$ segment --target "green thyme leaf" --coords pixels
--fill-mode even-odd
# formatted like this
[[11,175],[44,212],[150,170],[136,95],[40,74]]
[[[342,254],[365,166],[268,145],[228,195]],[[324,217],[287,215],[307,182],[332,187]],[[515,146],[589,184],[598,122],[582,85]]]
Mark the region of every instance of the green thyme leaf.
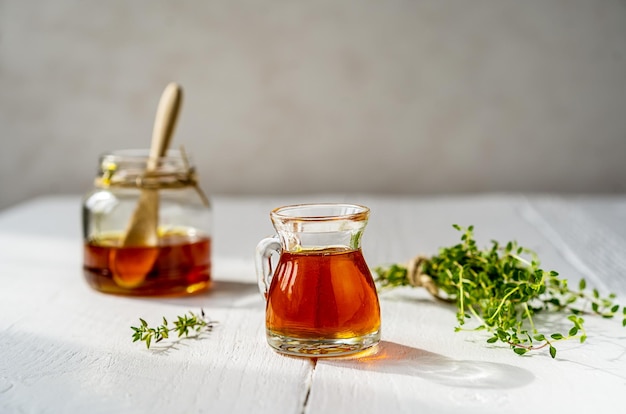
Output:
[[163,324],[154,328],[149,326],[145,319],[139,318],[141,326],[137,327],[130,327],[134,332],[132,336],[134,342],[140,340],[146,343],[146,347],[149,349],[154,338],[154,343],[158,343],[165,339],[169,339],[169,332],[176,331],[179,338],[184,335],[186,338],[189,333],[189,329],[194,329],[196,333],[202,330],[211,331],[216,322],[206,318],[203,310],[201,310],[201,317],[189,311],[188,315],[178,316],[174,323],[174,327],[170,328],[167,319],[164,317],[162,318]]
[[549,352],[552,358],[554,359],[556,357],[557,351],[555,347],[551,345],[549,348]]
[[527,353],[529,349],[517,347],[513,349],[515,353],[517,353],[519,355],[523,355]]

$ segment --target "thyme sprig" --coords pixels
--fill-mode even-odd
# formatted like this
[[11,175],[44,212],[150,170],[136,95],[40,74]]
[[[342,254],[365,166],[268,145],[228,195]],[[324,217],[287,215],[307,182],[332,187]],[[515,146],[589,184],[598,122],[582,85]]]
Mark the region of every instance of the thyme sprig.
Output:
[[198,333],[202,331],[211,331],[216,323],[207,318],[202,308],[201,313],[198,315],[190,311],[188,313],[178,317],[173,323],[172,328],[165,317],[162,318],[162,324],[156,327],[150,327],[144,319],[139,318],[140,324],[138,327],[131,326],[133,333],[132,337],[134,342],[139,341],[144,341],[148,350],[153,342],[157,343],[169,337],[170,332],[176,331],[178,337],[188,337],[190,333]]
[[[503,245],[493,240],[489,248],[479,249],[473,235],[474,226],[465,228],[455,225],[453,227],[462,233],[461,242],[453,246],[441,248],[438,254],[424,260],[421,271],[432,278],[439,291],[444,293],[437,295],[457,304],[457,325],[454,331],[487,331],[492,335],[487,339],[488,343],[502,342],[510,346],[516,354],[523,355],[530,351],[547,348],[552,358],[556,356],[556,342],[577,338],[582,344],[587,338],[583,315],[594,314],[606,318],[612,318],[620,313],[623,318],[622,325],[626,327],[626,308],[614,302],[616,295],[601,296],[597,289],[588,290],[583,278],[575,289],[568,286],[568,280],[560,278],[557,272],[542,270],[535,251],[519,246],[514,240]],[[381,289],[410,285],[406,266],[397,264],[375,268],[376,280]],[[566,315],[567,327],[564,332],[547,332],[547,328],[538,326],[536,314],[549,312]],[[473,328],[465,328],[466,320],[475,320]]]

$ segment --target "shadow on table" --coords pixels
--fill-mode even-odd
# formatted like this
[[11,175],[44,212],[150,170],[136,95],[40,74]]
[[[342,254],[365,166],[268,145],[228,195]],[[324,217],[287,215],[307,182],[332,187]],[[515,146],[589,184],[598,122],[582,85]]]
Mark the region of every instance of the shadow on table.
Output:
[[219,308],[263,308],[265,305],[262,297],[259,291],[257,284],[253,283],[230,281],[213,281],[210,290],[196,295],[177,297],[172,297],[146,298],[146,300],[154,300],[168,304],[181,305],[198,308],[204,307]]
[[430,381],[449,386],[471,388],[499,388],[499,389],[520,387],[531,383],[534,379],[534,375],[528,370],[508,364],[481,361],[461,360],[456,360],[434,353],[387,341],[382,341],[375,349],[355,357],[351,357],[329,360],[318,360],[318,364],[326,364],[334,366],[420,377]]

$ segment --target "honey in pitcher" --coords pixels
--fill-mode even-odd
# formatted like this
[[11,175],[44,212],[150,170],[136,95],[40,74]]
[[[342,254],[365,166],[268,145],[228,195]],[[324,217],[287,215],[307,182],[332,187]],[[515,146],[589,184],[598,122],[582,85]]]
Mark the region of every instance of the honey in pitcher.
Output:
[[209,237],[178,230],[170,230],[159,235],[157,246],[122,247],[122,235],[118,234],[105,235],[89,241],[84,245],[84,275],[87,281],[94,289],[108,293],[143,296],[166,295],[179,295],[199,292],[209,288],[211,277],[210,271],[211,267],[210,257],[211,241]]
[[267,297],[266,325],[269,333],[284,337],[300,339],[335,339],[363,337],[378,331],[380,327],[380,317],[379,304],[373,279],[360,250],[327,249],[318,251],[282,252]]

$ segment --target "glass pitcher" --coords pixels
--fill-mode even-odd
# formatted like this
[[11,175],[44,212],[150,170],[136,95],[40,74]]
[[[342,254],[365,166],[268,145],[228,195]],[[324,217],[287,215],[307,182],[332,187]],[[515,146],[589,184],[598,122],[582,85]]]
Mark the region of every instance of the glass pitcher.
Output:
[[[317,357],[346,355],[358,352],[377,344],[380,339],[380,307],[374,282],[361,250],[361,238],[369,217],[369,208],[352,204],[303,204],[280,207],[271,211],[270,216],[277,235],[260,241],[256,253],[256,264],[259,287],[266,300],[266,334],[269,345],[279,352],[294,355]],[[274,271],[272,257],[275,253],[280,255]]]

